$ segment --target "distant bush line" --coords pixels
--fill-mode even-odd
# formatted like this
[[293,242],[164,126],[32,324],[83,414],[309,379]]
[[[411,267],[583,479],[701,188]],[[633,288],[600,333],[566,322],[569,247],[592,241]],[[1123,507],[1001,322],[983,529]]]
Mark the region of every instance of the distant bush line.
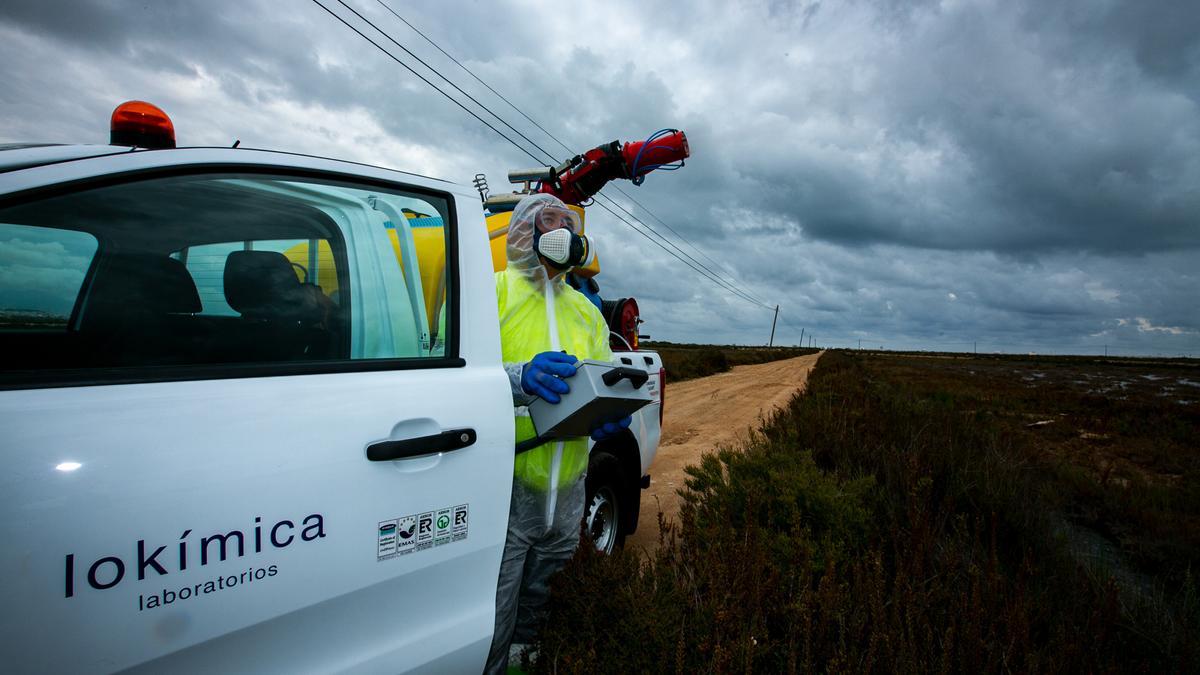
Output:
[[668,382],[678,382],[725,372],[736,366],[759,364],[782,359],[817,353],[816,349],[788,347],[747,347],[723,345],[697,345],[662,342],[647,342],[640,345],[645,349],[656,351],[662,357],[667,373]]
[[[807,390],[766,421],[746,447],[709,453],[689,473],[678,525],[664,524],[663,545],[649,558],[629,550],[605,557],[585,546],[552,583],[551,613],[530,668],[538,672],[671,673],[1194,672],[1197,667],[1197,584],[1188,559],[1172,558],[1173,586],[1154,598],[1134,595],[1117,578],[1082,562],[1061,534],[1060,512],[1072,498],[1056,473],[1047,471],[1030,447],[1031,432],[950,384],[915,386],[898,374],[889,358],[827,351],[810,376]],[[1170,432],[1194,444],[1200,425],[1191,412],[1183,427]],[[1190,556],[1193,550],[1181,543],[1175,555]]]

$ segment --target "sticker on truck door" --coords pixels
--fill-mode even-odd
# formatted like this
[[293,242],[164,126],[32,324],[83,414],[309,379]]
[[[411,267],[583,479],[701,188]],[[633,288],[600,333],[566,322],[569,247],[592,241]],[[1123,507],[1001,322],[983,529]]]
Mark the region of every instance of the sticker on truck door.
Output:
[[463,540],[468,537],[469,515],[469,505],[463,504],[378,522],[377,560],[390,559]]
[[416,542],[415,534],[416,526],[416,516],[407,516],[402,518],[383,522],[379,524],[378,541],[378,557],[381,559],[412,552]]

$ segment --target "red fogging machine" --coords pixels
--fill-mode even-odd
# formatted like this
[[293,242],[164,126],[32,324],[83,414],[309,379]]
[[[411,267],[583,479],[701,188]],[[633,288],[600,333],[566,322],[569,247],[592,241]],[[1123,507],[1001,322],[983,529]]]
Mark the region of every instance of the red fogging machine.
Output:
[[[536,191],[554,195],[567,204],[580,205],[598,192],[610,181],[618,178],[631,180],[635,185],[640,185],[647,173],[656,170],[673,170],[683,167],[683,160],[691,155],[684,131],[664,128],[644,141],[621,144],[618,140],[604,144],[572,158],[558,167],[552,168],[547,176],[544,168],[537,170],[541,181]],[[511,172],[510,179],[516,174],[527,172]]]

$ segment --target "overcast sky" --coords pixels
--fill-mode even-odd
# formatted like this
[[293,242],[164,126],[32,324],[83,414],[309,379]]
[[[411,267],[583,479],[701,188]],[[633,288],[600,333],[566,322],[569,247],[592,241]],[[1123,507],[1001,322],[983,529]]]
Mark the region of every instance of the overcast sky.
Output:
[[[576,152],[615,139],[636,140],[666,126],[686,130],[694,154],[682,171],[652,173],[642,186],[619,185],[704,253],[683,249],[780,313],[776,343],[798,344],[801,328],[823,345],[968,350],[1030,352],[1200,354],[1200,4],[1192,0],[1143,1],[739,2],[708,0],[689,3],[612,0],[598,3],[478,2],[388,3],[394,9]],[[0,12],[0,142],[106,143],[108,116],[119,102],[135,98],[155,102],[173,117],[180,145],[232,144],[362,161],[469,184],[474,173],[486,172],[494,192],[505,189],[505,172],[534,162],[310,1],[160,2],[5,0]],[[648,335],[673,341],[757,344],[768,340],[772,313],[719,288],[599,209],[592,208],[587,223],[601,253],[604,297],[638,297]],[[558,158],[568,153],[372,0],[345,1]],[[657,221],[610,188],[612,197],[669,236]],[[383,43],[336,0],[327,5]]]

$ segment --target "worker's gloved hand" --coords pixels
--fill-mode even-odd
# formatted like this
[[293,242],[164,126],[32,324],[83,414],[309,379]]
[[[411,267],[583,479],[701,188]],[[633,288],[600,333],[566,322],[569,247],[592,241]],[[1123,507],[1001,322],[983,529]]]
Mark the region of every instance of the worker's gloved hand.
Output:
[[569,385],[562,379],[576,375],[576,357],[562,352],[543,352],[535,356],[523,369],[521,380],[521,387],[525,393],[539,397],[550,403],[557,403],[561,400],[560,395],[569,392]]
[[591,434],[591,438],[596,441],[601,441],[614,436],[630,426],[632,421],[632,417],[628,416],[620,420],[613,422],[603,423],[592,430]]

